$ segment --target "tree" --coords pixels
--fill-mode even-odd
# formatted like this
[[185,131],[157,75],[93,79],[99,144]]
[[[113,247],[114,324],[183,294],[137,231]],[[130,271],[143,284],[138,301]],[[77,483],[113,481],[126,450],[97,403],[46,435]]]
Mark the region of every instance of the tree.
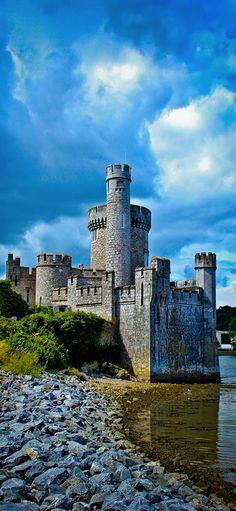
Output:
[[236,314],[236,307],[232,307],[227,305],[225,306],[220,306],[217,310],[216,316],[217,318],[217,330],[228,331],[229,329],[229,325],[231,318],[233,318]]
[[235,316],[231,318],[229,326],[230,336],[231,340],[231,344],[234,350],[236,350],[236,316]]
[[26,315],[28,311],[28,306],[27,304],[20,294],[12,289],[10,281],[6,280],[0,280],[0,315],[6,317],[10,317],[14,316],[18,317],[22,317]]

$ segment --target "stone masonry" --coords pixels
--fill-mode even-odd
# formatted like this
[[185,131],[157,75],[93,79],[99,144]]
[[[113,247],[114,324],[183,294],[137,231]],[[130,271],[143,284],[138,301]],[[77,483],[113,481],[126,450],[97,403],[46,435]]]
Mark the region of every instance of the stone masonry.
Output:
[[152,257],[151,265],[148,265],[148,235],[151,225],[151,213],[147,208],[130,204],[131,167],[126,164],[114,164],[106,167],[106,181],[107,199],[106,204],[93,207],[88,211],[88,225],[91,235],[91,268],[73,267],[70,256],[65,254],[39,254],[36,269],[20,267],[20,259],[9,254],[7,264],[7,277],[11,280],[13,288],[18,290],[30,304],[46,305],[58,310],[83,310],[99,314],[114,321],[117,326],[117,335],[121,350],[121,364],[146,381],[184,382],[204,382],[220,380],[218,359],[216,351],[216,311],[215,288],[216,256],[212,253],[198,253],[195,257],[195,265],[196,275],[191,280],[174,282],[170,281],[170,261],[162,257]]

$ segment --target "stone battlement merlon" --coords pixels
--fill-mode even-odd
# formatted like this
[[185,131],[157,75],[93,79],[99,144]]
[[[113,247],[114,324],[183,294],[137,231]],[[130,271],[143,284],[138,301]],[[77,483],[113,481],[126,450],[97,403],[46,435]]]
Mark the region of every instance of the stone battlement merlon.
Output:
[[120,178],[129,180],[131,183],[131,167],[127,164],[123,163],[123,164],[118,163],[116,164],[111,164],[106,167],[106,180]]
[[48,266],[52,265],[54,266],[61,265],[69,267],[71,267],[71,260],[72,260],[71,256],[62,253],[58,254],[46,253],[42,253],[44,254],[39,254],[37,257],[37,266]]
[[197,288],[191,289],[176,289],[171,290],[171,301],[175,303],[184,304],[197,304],[201,305],[202,301],[203,294],[203,290],[200,288],[195,287]]
[[207,268],[211,268],[216,269],[216,254],[211,252],[207,253],[203,252],[201,253],[197,253],[195,256],[195,269]]

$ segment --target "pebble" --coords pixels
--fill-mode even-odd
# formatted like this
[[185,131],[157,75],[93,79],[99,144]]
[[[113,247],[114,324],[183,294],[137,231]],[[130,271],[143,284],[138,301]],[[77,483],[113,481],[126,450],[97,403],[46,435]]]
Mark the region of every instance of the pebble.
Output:
[[53,374],[43,373],[40,379],[29,376],[17,376],[0,372],[2,404],[0,435],[0,511],[97,511],[221,511],[224,507],[212,502],[205,496],[186,485],[186,476],[176,473],[168,474],[158,461],[143,463],[138,449],[124,438],[119,430],[122,420],[117,410],[106,397],[88,388],[87,382],[79,381],[75,376],[68,376],[63,373]]

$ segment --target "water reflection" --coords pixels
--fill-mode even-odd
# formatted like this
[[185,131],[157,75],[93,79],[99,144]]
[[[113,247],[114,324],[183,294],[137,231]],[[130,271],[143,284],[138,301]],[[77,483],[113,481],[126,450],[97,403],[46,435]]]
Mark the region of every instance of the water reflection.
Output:
[[[236,493],[236,384],[229,385],[228,382],[236,381],[236,357],[221,357],[220,363],[222,380],[228,383],[221,385],[196,385],[183,387],[184,398],[179,399],[174,395],[170,401],[160,402],[155,406],[151,405],[149,409],[144,408],[142,412],[137,412],[137,416],[132,415],[129,426],[143,441],[149,444],[152,449],[156,447],[158,454],[162,452],[165,457],[175,457],[178,452],[181,460],[185,458],[188,464],[201,472],[217,471],[218,476],[232,483]],[[163,464],[166,458],[162,457]]]
[[222,385],[220,389],[220,396],[218,418],[218,432],[217,453],[219,469],[223,471],[225,479],[233,483],[236,490],[236,385],[228,386],[227,387]]

